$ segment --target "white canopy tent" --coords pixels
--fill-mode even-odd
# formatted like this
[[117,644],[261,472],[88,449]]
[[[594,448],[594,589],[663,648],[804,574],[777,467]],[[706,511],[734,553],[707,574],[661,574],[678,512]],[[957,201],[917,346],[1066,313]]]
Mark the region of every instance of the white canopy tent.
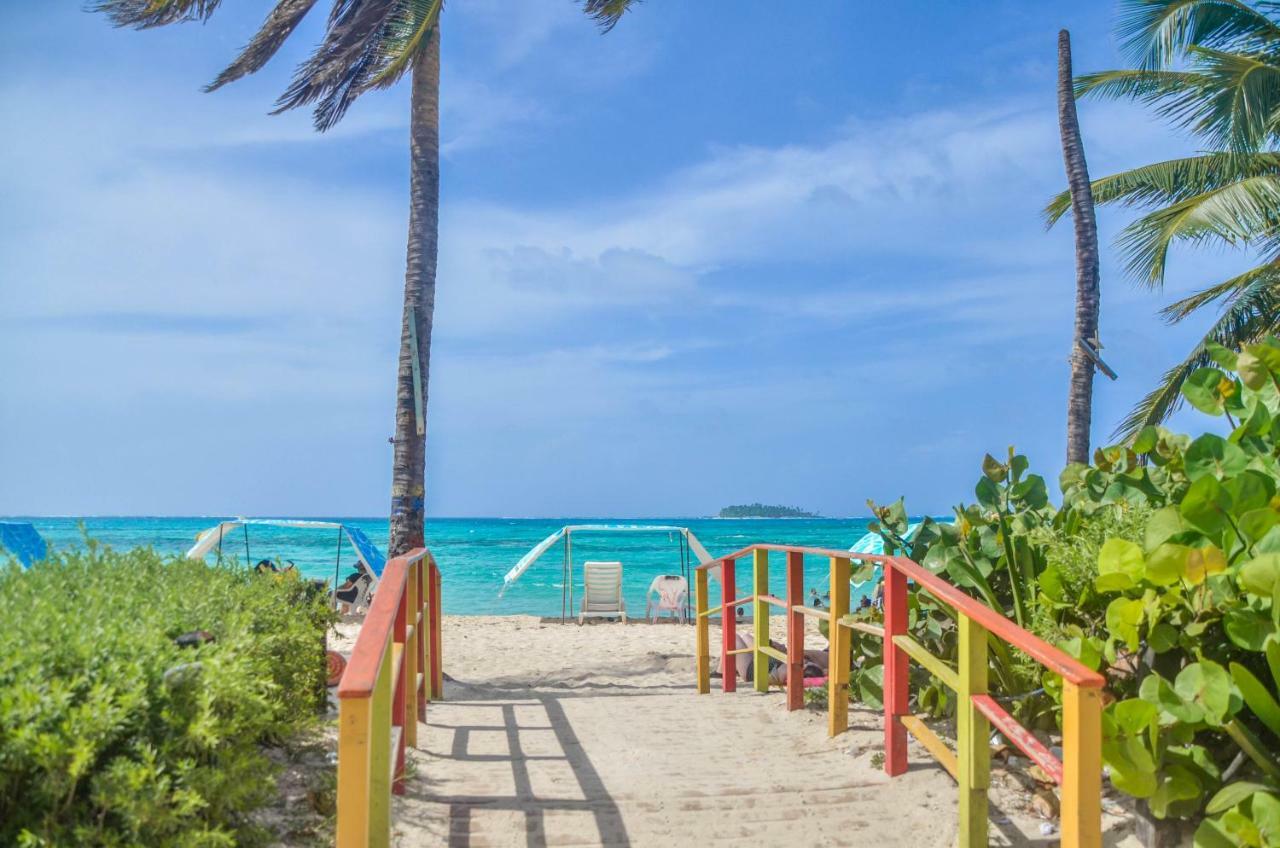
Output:
[[[595,532],[614,533],[618,532],[677,533],[681,541],[681,574],[688,579],[691,567],[686,551],[696,557],[698,564],[703,565],[713,562],[713,558],[688,528],[669,525],[568,525],[559,529],[533,547],[506,573],[499,597],[526,571],[553,546],[564,539],[564,551],[562,601],[562,622],[566,608],[573,608],[573,577],[572,538],[574,533]],[[719,580],[718,566],[708,570],[715,579]]]

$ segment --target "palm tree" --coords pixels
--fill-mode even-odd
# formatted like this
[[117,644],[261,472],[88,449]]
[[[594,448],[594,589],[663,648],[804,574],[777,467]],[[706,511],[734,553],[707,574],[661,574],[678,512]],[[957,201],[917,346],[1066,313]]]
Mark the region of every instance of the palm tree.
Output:
[[1069,32],[1064,29],[1058,35],[1058,108],[1061,140],[1075,226],[1076,300],[1075,307],[1075,333],[1072,347],[1067,420],[1067,462],[1088,464],[1089,460],[1092,394],[1095,365],[1084,344],[1097,345],[1099,314],[1099,260],[1095,211],[1072,88],[1072,58]]
[[[1262,262],[1245,273],[1215,283],[1162,309],[1161,315],[1175,324],[1216,304],[1218,317],[1183,361],[1169,368],[1160,382],[1121,422],[1116,434],[1129,439],[1143,427],[1166,419],[1181,404],[1180,386],[1193,371],[1209,363],[1214,344],[1234,349],[1280,330],[1280,123],[1280,4],[1240,0],[1122,0],[1117,28],[1121,43],[1138,67],[1085,75],[1076,79],[1076,96],[1127,98],[1146,104],[1208,147],[1198,155],[1148,165],[1093,181],[1091,190],[1097,202],[1144,209],[1145,213],[1123,230],[1117,241],[1130,273],[1142,284],[1159,289],[1164,283],[1169,250],[1176,243],[1223,246],[1256,252]],[[1051,224],[1069,209],[1069,194],[1064,191],[1045,210]]]
[[[299,65],[288,88],[277,101],[273,115],[314,103],[314,128],[322,132],[337,124],[357,97],[373,89],[390,87],[411,71],[410,116],[410,212],[396,400],[389,553],[394,556],[423,545],[427,395],[436,282],[439,190],[439,18],[444,0],[333,0],[322,40],[307,60]],[[316,4],[318,0],[277,0],[260,29],[238,56],[205,90],[210,91],[262,69]],[[222,0],[98,0],[91,8],[105,13],[115,25],[143,29],[176,23],[208,20]],[[580,0],[585,13],[608,32],[636,0]]]

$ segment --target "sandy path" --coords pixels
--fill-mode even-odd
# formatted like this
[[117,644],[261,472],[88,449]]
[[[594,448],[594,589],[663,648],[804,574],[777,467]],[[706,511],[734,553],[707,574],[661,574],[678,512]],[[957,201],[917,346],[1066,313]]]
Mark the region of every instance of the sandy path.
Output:
[[[715,679],[711,695],[698,697],[693,690],[692,627],[599,623],[580,628],[515,617],[447,617],[444,626],[446,699],[430,704],[418,751],[411,752],[407,794],[395,801],[395,844],[402,846],[685,845],[750,841],[763,845],[797,844],[950,846],[956,838],[955,783],[920,749],[913,748],[913,769],[892,781],[870,762],[881,747],[879,714],[851,709],[851,732],[829,740],[824,711],[786,712],[781,692],[762,695],[742,687],[733,695],[722,694]],[[992,804],[993,844],[1054,845],[1058,837],[1041,837],[1036,818]]]

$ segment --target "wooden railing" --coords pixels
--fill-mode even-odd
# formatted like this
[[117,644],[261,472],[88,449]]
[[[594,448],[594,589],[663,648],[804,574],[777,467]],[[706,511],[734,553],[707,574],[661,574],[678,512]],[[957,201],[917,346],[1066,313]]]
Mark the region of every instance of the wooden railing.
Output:
[[338,688],[339,712],[337,815],[337,848],[389,845],[391,830],[391,794],[403,794],[405,747],[417,747],[417,722],[425,719],[428,700],[442,697],[440,575],[431,553],[421,548],[387,562]]
[[[1101,845],[1101,676],[909,559],[818,548],[757,544],[698,567],[695,581],[697,690],[701,695],[710,692],[709,624],[711,616],[720,613],[722,686],[725,693],[736,690],[735,655],[752,653],[754,685],[759,692],[768,691],[768,659],[785,662],[788,710],[803,707],[804,617],[827,620],[829,637],[827,679],[829,736],[848,730],[850,631],[859,630],[883,637],[885,771],[892,777],[907,771],[907,732],[913,734],[959,783],[960,845],[973,847],[987,845],[991,724],[1061,786],[1061,845],[1067,848]],[[988,639],[992,636],[1014,646],[1063,679],[1063,757],[1060,761],[988,694]],[[956,612],[960,657],[956,668],[930,653],[907,633],[907,584],[908,579]],[[913,659],[958,694],[956,753],[909,710],[908,659]],[[849,615],[851,558],[881,565],[884,579],[885,626],[853,621]],[[824,611],[803,606],[803,557],[807,554],[830,558],[830,608]],[[768,594],[769,552],[786,553],[786,600]],[[770,607],[780,607],[787,617],[786,653],[773,649],[769,640]],[[736,608],[748,604],[753,608],[753,646],[737,648]],[[738,596],[735,569],[737,559],[752,555],[752,593]],[[721,568],[721,604],[709,607],[708,571]]]

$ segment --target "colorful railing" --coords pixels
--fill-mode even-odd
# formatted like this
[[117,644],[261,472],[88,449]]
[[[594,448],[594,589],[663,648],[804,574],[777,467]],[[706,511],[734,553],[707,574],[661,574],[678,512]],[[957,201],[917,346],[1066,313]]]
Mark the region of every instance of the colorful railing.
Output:
[[[757,544],[698,567],[695,580],[697,692],[710,693],[709,625],[711,616],[720,613],[722,687],[725,692],[736,691],[735,655],[752,654],[754,687],[763,693],[769,689],[768,661],[771,657],[785,664],[787,707],[791,711],[804,706],[804,617],[827,620],[829,637],[827,679],[829,736],[847,731],[851,630],[861,630],[884,638],[885,771],[892,777],[907,771],[907,732],[913,734],[959,783],[960,845],[981,846],[988,844],[989,735],[992,724],[1060,786],[1061,844],[1065,848],[1101,846],[1101,676],[909,559],[818,548]],[[990,636],[1014,646],[1063,679],[1063,757],[1060,761],[987,693],[988,651]],[[956,668],[930,653],[909,635],[907,625],[907,584],[908,579],[956,612],[960,654]],[[908,659],[923,666],[958,695],[956,752],[909,710]],[[851,558],[881,565],[884,577],[885,626],[853,621],[849,615]],[[803,558],[806,554],[830,557],[830,606],[826,611],[803,606]],[[768,595],[770,551],[786,553],[786,599]],[[770,608],[780,608],[787,617],[786,653],[774,649],[769,642]],[[752,605],[753,645],[737,647],[737,607]],[[738,596],[735,570],[737,559],[752,555],[752,593]],[[721,604],[709,607],[709,571],[721,568]]]
[[403,794],[405,748],[417,746],[417,722],[425,719],[428,700],[442,697],[440,573],[432,555],[424,548],[388,561],[353,649],[352,655],[337,689],[339,704],[338,770],[336,843],[339,848],[389,845],[391,832],[391,794]]

